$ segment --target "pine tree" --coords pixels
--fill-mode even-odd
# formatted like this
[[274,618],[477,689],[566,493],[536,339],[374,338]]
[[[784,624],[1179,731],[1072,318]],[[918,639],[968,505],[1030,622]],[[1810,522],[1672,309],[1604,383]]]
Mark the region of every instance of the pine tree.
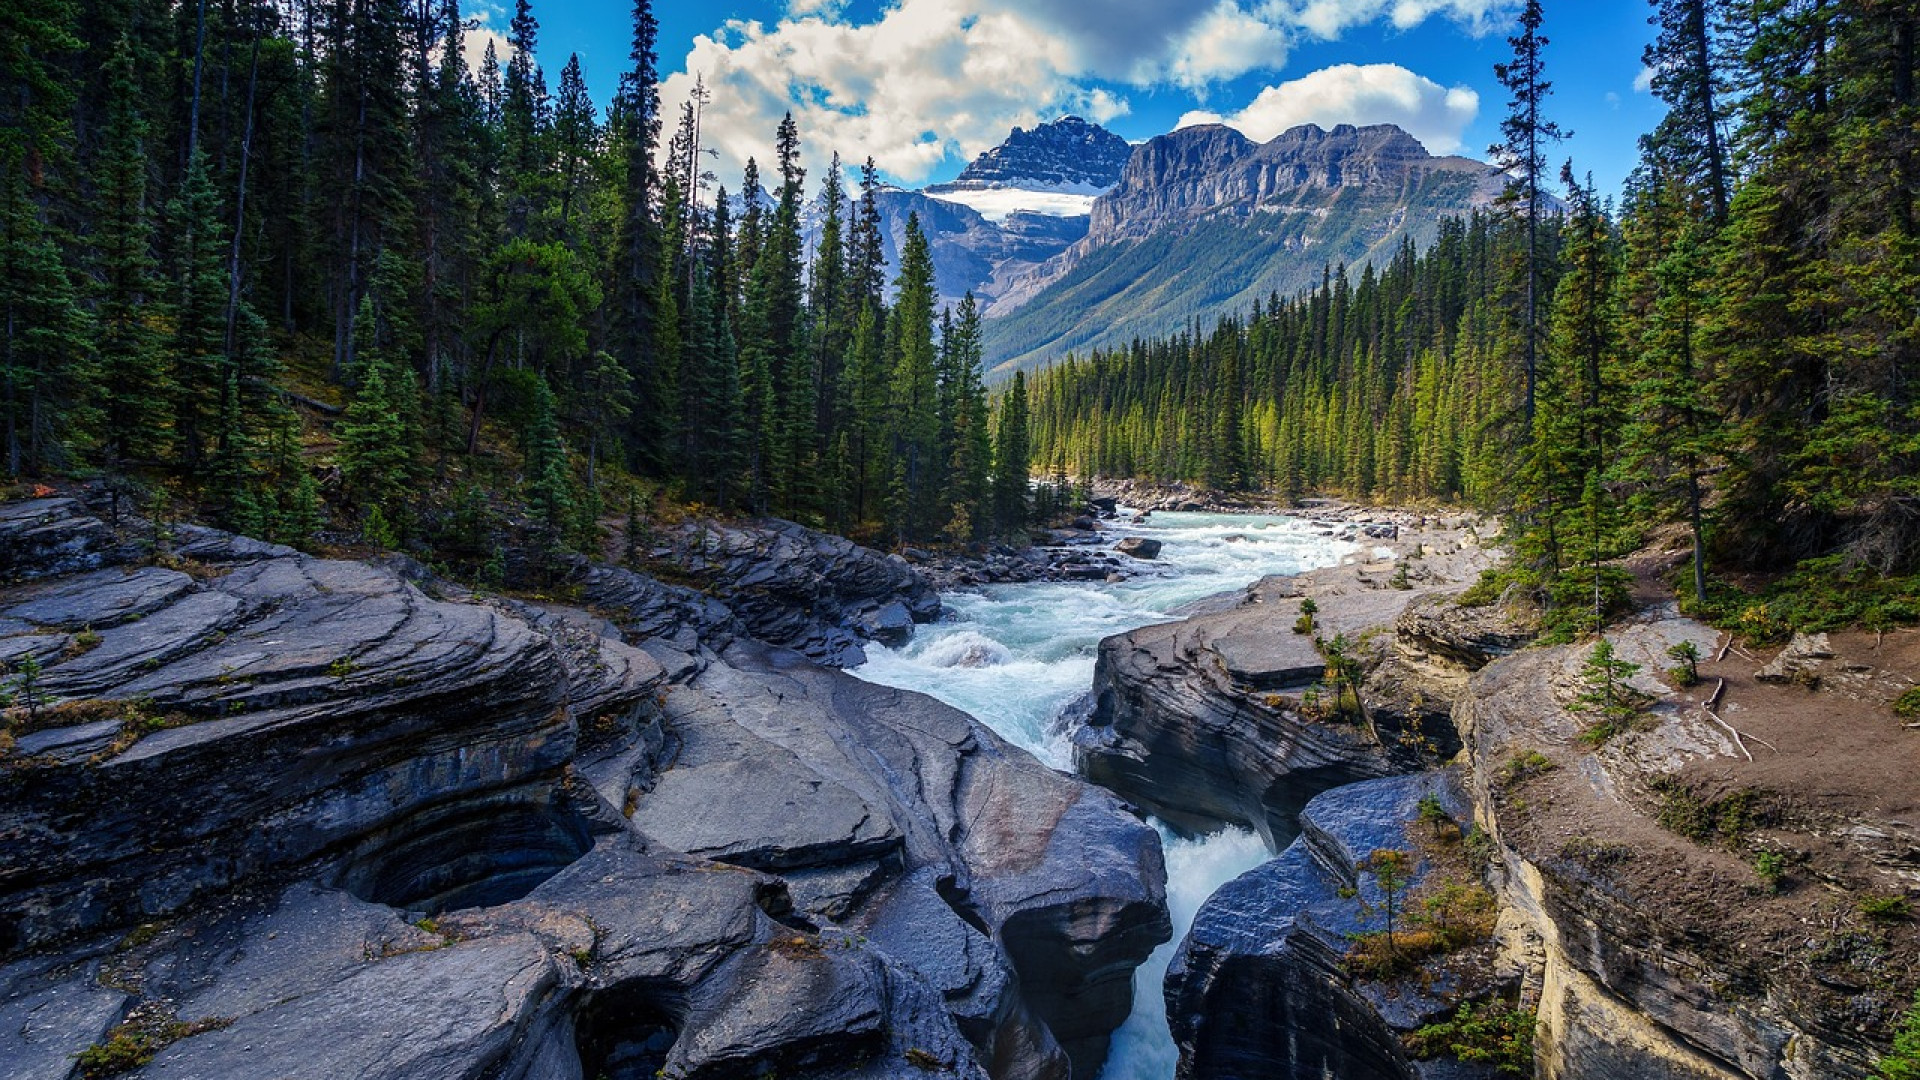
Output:
[[218,406],[226,387],[226,349],[225,312],[228,288],[225,260],[227,241],[205,154],[201,151],[190,161],[180,194],[169,206],[167,216],[174,243],[170,281],[172,331],[166,348],[170,369],[169,383],[174,390],[173,415],[176,454],[187,467],[198,469],[205,464],[217,423]]
[[1669,106],[1669,112],[1645,139],[1673,163],[1688,186],[1703,193],[1714,225],[1725,220],[1730,199],[1731,170],[1722,132],[1724,116],[1720,103],[1725,91],[1721,59],[1712,37],[1712,26],[1720,21],[1724,0],[1652,0],[1656,12],[1651,21],[1658,27],[1657,38],[1646,49],[1642,60],[1650,74],[1650,90]]
[[66,435],[80,415],[80,394],[91,358],[92,330],[38,206],[29,193],[25,171],[15,168],[0,191],[0,327],[0,412],[4,412],[4,463],[8,476],[38,475],[67,461]]
[[364,356],[357,391],[334,431],[340,443],[338,462],[350,495],[366,515],[378,511],[382,520],[403,534],[409,513],[405,504],[412,493],[413,473],[419,446],[417,417],[418,387],[411,370],[395,363],[384,349],[372,348]]
[[1527,0],[1519,18],[1520,33],[1509,38],[1513,60],[1495,66],[1495,75],[1511,95],[1508,114],[1501,123],[1502,141],[1489,148],[1491,163],[1509,178],[1499,204],[1524,223],[1525,241],[1521,262],[1519,329],[1523,370],[1523,424],[1531,426],[1536,404],[1539,347],[1542,335],[1541,302],[1548,294],[1543,283],[1543,262],[1540,239],[1548,164],[1548,147],[1570,135],[1544,115],[1543,108],[1552,86],[1544,77],[1543,51],[1550,40],[1539,32],[1544,19],[1540,0]]
[[146,126],[138,111],[138,86],[131,43],[123,33],[108,64],[109,88],[104,144],[95,170],[100,222],[95,239],[99,373],[100,443],[106,460],[116,468],[135,457],[154,457],[165,445],[170,388],[167,368],[160,351],[154,307],[160,298],[152,249],[153,231],[147,201]]
[[1030,474],[1027,387],[1024,373],[1016,371],[1009,387],[999,403],[994,451],[992,492],[994,509],[993,525],[1001,533],[1022,531],[1030,519]]
[[901,268],[896,283],[896,302],[889,322],[891,370],[888,386],[888,436],[895,465],[889,495],[889,528],[901,542],[922,538],[935,516],[936,479],[942,463],[937,460],[938,435],[935,360],[933,336],[934,304],[933,271],[930,252],[916,214],[909,214],[901,256]]
[[561,436],[553,393],[543,378],[532,382],[533,393],[528,424],[523,436],[523,482],[526,500],[538,518],[542,551],[548,555],[556,554],[569,530],[575,508],[565,446]]

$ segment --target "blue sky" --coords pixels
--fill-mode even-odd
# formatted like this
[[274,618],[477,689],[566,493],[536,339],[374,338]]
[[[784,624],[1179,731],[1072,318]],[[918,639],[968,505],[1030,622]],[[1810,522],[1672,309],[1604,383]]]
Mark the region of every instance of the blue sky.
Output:
[[[850,161],[872,154],[890,179],[911,187],[951,178],[972,156],[1004,139],[1008,129],[1078,112],[1137,142],[1188,123],[1219,118],[1262,140],[1297,122],[1399,122],[1436,150],[1484,158],[1506,104],[1491,65],[1507,57],[1512,0],[889,0],[655,0],[669,125],[698,73],[713,93],[705,116],[706,143],[721,152],[713,167],[724,184],[737,188],[739,167],[749,153],[766,164],[779,115],[793,108],[813,176],[835,149]],[[1643,90],[1641,52],[1651,33],[1645,3],[1549,0],[1546,11],[1553,117],[1576,134],[1558,152],[1614,193],[1634,163],[1636,138],[1659,118],[1659,103]],[[604,105],[628,59],[629,0],[534,0],[541,27],[538,57],[552,84],[569,53],[578,52],[594,97]],[[498,0],[468,0],[486,30],[504,30],[509,5]]]

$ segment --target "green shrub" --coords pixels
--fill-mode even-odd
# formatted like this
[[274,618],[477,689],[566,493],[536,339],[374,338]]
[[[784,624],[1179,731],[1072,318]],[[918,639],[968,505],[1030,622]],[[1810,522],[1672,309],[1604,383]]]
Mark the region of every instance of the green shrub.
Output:
[[1898,921],[1906,919],[1910,913],[1908,901],[1903,896],[1877,895],[1867,895],[1859,898],[1856,902],[1856,909],[1863,915],[1871,919],[1882,921]]
[[1487,1064],[1503,1075],[1532,1076],[1534,1072],[1533,1036],[1537,1018],[1533,1010],[1522,1009],[1499,1002],[1482,1004],[1464,1003],[1449,1020],[1424,1026],[1405,1038],[1408,1049],[1418,1059],[1452,1056],[1463,1062]]
[[1876,1067],[1880,1080],[1920,1080],[1920,991],[1916,991],[1913,1005],[1906,1014],[1889,1053],[1878,1060]]
[[1554,762],[1536,750],[1514,753],[1501,768],[1498,775],[1502,787],[1511,787],[1552,770],[1556,767]]
[[1754,864],[1755,873],[1770,892],[1777,892],[1784,877],[1786,866],[1784,857],[1775,852],[1762,852],[1756,856]]
[[1661,800],[1655,819],[1661,826],[1698,843],[1722,842],[1735,843],[1759,823],[1756,793],[1751,789],[1742,789],[1716,800],[1702,800],[1675,777],[1656,778],[1649,786]]
[[1907,719],[1920,718],[1920,685],[1908,689],[1895,700],[1892,707],[1896,716]]

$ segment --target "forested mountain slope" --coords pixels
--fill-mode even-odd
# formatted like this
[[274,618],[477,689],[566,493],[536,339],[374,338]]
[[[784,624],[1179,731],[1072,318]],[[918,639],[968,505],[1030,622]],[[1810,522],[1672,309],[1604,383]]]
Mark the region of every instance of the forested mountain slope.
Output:
[[1137,147],[1116,187],[1095,202],[1088,237],[1031,273],[1000,298],[986,327],[987,362],[1000,375],[1079,350],[1122,346],[1134,337],[1172,334],[1198,319],[1206,324],[1276,292],[1284,296],[1321,283],[1326,266],[1369,263],[1389,257],[1403,238],[1431,241],[1441,220],[1487,204],[1502,186],[1492,167],[1466,158],[1430,156],[1412,137],[1394,126],[1296,127],[1262,145],[1217,124],[1183,129]]

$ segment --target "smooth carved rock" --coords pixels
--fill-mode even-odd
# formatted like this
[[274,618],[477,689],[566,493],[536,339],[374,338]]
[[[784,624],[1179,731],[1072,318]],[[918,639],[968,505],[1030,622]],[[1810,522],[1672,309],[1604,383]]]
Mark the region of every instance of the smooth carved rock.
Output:
[[[1130,1003],[1130,972],[1169,934],[1158,836],[1107,794],[1046,768],[957,711],[918,695],[873,685],[743,637],[744,625],[712,601],[620,571],[594,570],[608,613],[472,597],[403,559],[341,564],[206,530],[181,534],[196,572],[114,567],[0,590],[0,621],[48,657],[43,692],[91,702],[17,738],[0,810],[0,954],[53,948],[54,967],[7,967],[0,1058],[58,1074],[132,1004],[99,984],[134,987],[142,1004],[212,1028],[168,1046],[142,1075],[190,1077],[685,1077],[920,1078],[931,1064],[956,1077],[1043,1080],[1094,1076]],[[639,629],[675,609],[705,620],[673,644]],[[136,922],[152,922],[114,954],[111,978],[84,964]],[[868,565],[876,600],[901,581],[891,568]],[[55,1017],[69,1031],[49,1040],[31,1017]],[[737,640],[717,656],[701,640]],[[86,626],[99,641],[69,648]]]
[[[1249,684],[1238,682],[1213,642],[1216,632],[1228,642],[1227,652],[1246,674],[1271,684],[1297,685],[1319,675],[1325,661],[1300,654],[1284,621],[1257,607],[1144,628],[1102,641],[1094,678],[1095,707],[1087,725],[1075,732],[1075,770],[1148,810],[1177,830],[1198,835],[1231,823],[1255,829],[1277,851],[1293,838],[1298,811],[1317,792],[1393,772],[1386,754],[1359,725],[1308,720],[1291,707],[1268,707]],[[1258,648],[1237,634],[1270,634],[1271,643]]]
[[1050,771],[957,711],[919,695],[882,687],[812,665],[791,652],[741,643],[667,698],[666,730],[679,748],[670,768],[634,801],[633,826],[660,841],[733,863],[776,871],[788,878],[798,913],[811,920],[883,928],[895,924],[888,907],[899,902],[918,909],[929,903],[926,884],[960,922],[941,920],[968,955],[937,966],[917,948],[909,964],[933,977],[969,1024],[983,1055],[1021,1076],[1093,1076],[1106,1055],[1108,1037],[1131,1009],[1131,972],[1169,933],[1157,836],[1106,794]]
[[[1466,797],[1450,773],[1428,773],[1369,781],[1328,791],[1311,800],[1301,816],[1302,834],[1281,855],[1225,885],[1203,904],[1169,968],[1165,985],[1170,1027],[1180,1051],[1180,1080],[1218,1080],[1256,1075],[1281,1080],[1413,1080],[1436,1075],[1408,1058],[1399,1036],[1447,1014],[1446,985],[1397,985],[1391,993],[1348,977],[1342,963],[1353,933],[1382,930],[1379,884],[1356,865],[1375,849],[1407,849],[1406,825],[1418,819],[1420,800],[1431,794],[1456,816],[1467,816]],[[1450,1069],[1450,1077],[1493,1077],[1491,1067]],[[1426,870],[1418,862],[1407,889],[1417,888]]]
[[[676,539],[676,561],[739,618],[749,635],[767,643],[794,649],[819,662],[842,667],[864,663],[863,642],[877,636],[895,640],[911,623],[932,621],[941,611],[937,592],[902,559],[881,555],[842,538],[816,532],[788,522],[774,520],[751,526],[696,525]],[[905,610],[910,624],[903,629],[892,609],[897,604]]]
[[1116,552],[1144,560],[1152,560],[1157,558],[1163,547],[1161,540],[1143,537],[1128,537],[1121,540],[1115,547]]

